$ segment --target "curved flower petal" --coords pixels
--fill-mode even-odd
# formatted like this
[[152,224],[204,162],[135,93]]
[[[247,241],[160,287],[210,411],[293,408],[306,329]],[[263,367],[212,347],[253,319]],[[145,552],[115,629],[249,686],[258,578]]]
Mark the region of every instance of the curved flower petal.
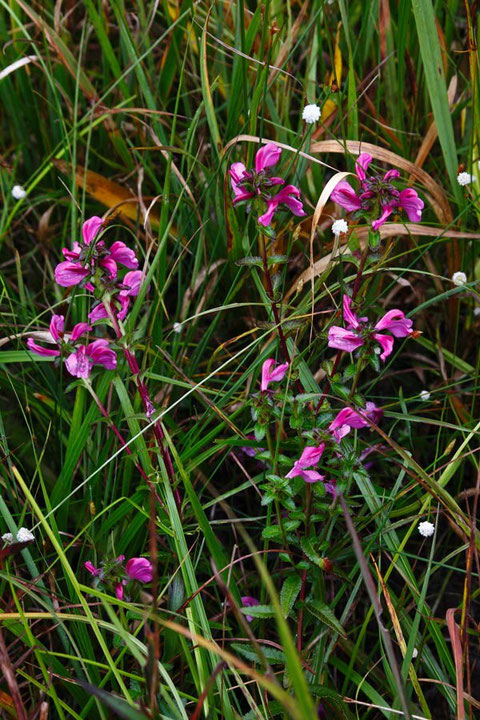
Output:
[[86,321],[81,323],[77,323],[72,330],[70,338],[70,342],[75,342],[84,334],[92,330],[92,328]]
[[86,348],[85,351],[92,364],[102,364],[107,369],[116,369],[117,360],[116,353],[111,349],[107,340],[103,339],[98,339],[89,344]]
[[395,337],[400,338],[405,337],[411,334],[413,323],[411,319],[407,318],[401,310],[397,309],[389,310],[376,324],[374,329],[379,330],[387,330],[392,333]]
[[348,329],[352,328],[357,329],[360,325],[358,316],[352,311],[351,306],[351,298],[346,294],[344,294],[343,299],[343,313],[344,319],[347,325]]
[[278,192],[272,199],[276,204],[285,204],[295,216],[305,216],[306,214],[303,208],[303,203],[298,199],[302,193],[299,188],[293,185],[287,185]]
[[76,285],[90,275],[90,269],[83,267],[81,264],[65,261],[58,264],[55,269],[55,279],[58,284],[63,287],[68,287]]
[[372,222],[372,228],[375,232],[379,227],[385,223],[388,218],[392,213],[394,209],[394,204],[388,204],[382,207],[382,213],[378,219]]
[[100,260],[100,266],[110,275],[110,279],[112,280],[116,279],[118,272],[117,264],[112,257],[105,257]]
[[83,223],[82,230],[83,240],[85,245],[90,245],[94,240],[103,224],[104,220],[97,216],[93,216]]
[[261,392],[265,392],[271,382],[278,382],[282,380],[289,367],[289,363],[279,364],[273,359],[268,359],[262,364],[261,379]]
[[123,279],[122,284],[128,288],[127,293],[130,296],[138,296],[142,282],[144,278],[144,273],[139,270],[135,270],[127,272]]
[[61,336],[63,336],[64,326],[64,315],[59,315],[53,314],[50,323],[50,332],[53,339],[57,342],[61,341]]
[[299,474],[306,483],[312,483],[324,480],[324,476],[314,470],[302,470]]
[[300,457],[296,462],[300,467],[305,468],[318,463],[323,453],[325,447],[325,443],[320,443],[319,446],[309,446],[305,447]]
[[93,323],[97,322],[104,319],[108,318],[108,314],[104,304],[101,301],[97,306],[96,305],[88,315],[89,320]]
[[90,561],[88,561],[84,563],[85,570],[86,569],[91,575],[96,576],[99,574],[100,570],[95,567]]
[[258,173],[267,168],[274,166],[278,161],[281,155],[282,150],[274,143],[269,143],[258,150],[255,157],[255,171]]
[[359,210],[362,206],[361,201],[352,187],[347,181],[341,181],[334,189],[330,196],[331,200],[339,205],[348,211],[354,211]]
[[424,207],[424,202],[419,197],[416,191],[411,188],[406,188],[399,193],[398,202],[398,206],[404,209],[408,217],[411,222],[420,222],[422,217],[422,211]]
[[393,349],[394,342],[394,338],[392,336],[378,333],[374,333],[373,337],[382,347],[383,351],[380,355],[380,359],[384,362],[389,355],[390,355]]
[[267,202],[267,209],[265,213],[258,217],[258,221],[260,224],[266,227],[270,224],[274,214],[277,208],[278,203],[274,200],[272,200]]
[[68,371],[72,376],[86,379],[90,376],[91,370],[91,363],[89,359],[86,355],[86,347],[82,345],[77,348],[75,352],[68,356],[65,361],[65,365]]
[[136,580],[143,583],[149,583],[152,579],[152,563],[146,558],[130,558],[125,565],[125,570],[130,580]]
[[328,340],[328,346],[330,347],[348,352],[352,352],[363,345],[364,345],[364,339],[351,331],[338,326],[333,326],[329,329]]
[[393,179],[396,179],[401,176],[399,170],[395,169],[390,169],[390,170],[386,172],[383,178],[383,181],[389,181]]
[[138,260],[135,254],[135,252],[124,243],[120,241],[115,241],[110,248],[110,257],[114,259],[117,263],[121,264],[130,269],[134,270],[138,268]]
[[79,259],[82,251],[80,244],[76,241],[74,241],[72,251],[67,248],[62,248],[62,253],[67,260],[75,261]]
[[367,153],[361,153],[358,157],[355,164],[356,172],[358,178],[361,182],[366,179],[366,171],[373,159],[371,155]]
[[53,349],[45,348],[37,344],[32,338],[27,338],[27,345],[30,351],[38,355],[47,357],[48,356],[55,357],[60,355],[60,351],[57,349]]
[[114,588],[117,599],[122,600],[123,600],[124,594],[124,589],[122,583],[115,583]]

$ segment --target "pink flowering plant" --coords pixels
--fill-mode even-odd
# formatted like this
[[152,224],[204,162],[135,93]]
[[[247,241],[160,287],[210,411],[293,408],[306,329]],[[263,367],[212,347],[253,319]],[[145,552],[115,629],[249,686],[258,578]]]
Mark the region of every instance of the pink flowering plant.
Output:
[[131,558],[125,562],[125,556],[121,555],[116,558],[111,560],[103,560],[98,567],[94,566],[92,562],[88,561],[84,563],[85,570],[93,577],[92,586],[103,591],[114,593],[119,600],[129,600],[132,591],[134,587],[150,583],[152,580],[152,567],[151,563],[147,558],[139,557],[135,557]]

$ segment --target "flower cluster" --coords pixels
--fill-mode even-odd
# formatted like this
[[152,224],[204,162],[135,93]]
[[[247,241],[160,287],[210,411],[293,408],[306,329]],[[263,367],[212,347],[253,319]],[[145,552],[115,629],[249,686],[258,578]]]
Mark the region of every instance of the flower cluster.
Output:
[[101,562],[101,567],[97,568],[89,561],[85,562],[84,567],[94,578],[94,587],[100,586],[102,588],[112,589],[119,600],[124,600],[124,589],[127,584],[132,581],[136,581],[140,583],[149,583],[152,579],[152,564],[148,559],[140,557],[136,557],[129,559],[124,566],[125,555],[120,555],[114,560]]
[[[328,343],[329,347],[348,352],[352,352],[369,343],[373,340],[379,344],[380,359],[384,362],[393,350],[394,338],[403,338],[413,334],[412,321],[406,317],[401,310],[395,309],[388,311],[375,325],[371,325],[366,317],[359,317],[351,310],[351,299],[345,294],[343,298],[343,314],[347,327],[331,326],[328,335]],[[380,331],[386,331],[392,334],[388,335]]]
[[[55,280],[61,287],[80,285],[90,292],[97,292],[102,296],[87,316],[91,324],[116,317],[117,320],[123,321],[127,314],[132,297],[138,296],[143,278],[143,273],[138,269],[138,260],[134,252],[121,241],[116,241],[109,248],[99,236],[103,223],[103,218],[95,216],[87,220],[82,226],[82,243],[74,242],[72,250],[63,247],[62,252],[66,260],[58,264],[55,270]],[[94,365],[101,365],[107,369],[116,369],[117,357],[108,339],[99,338],[89,342],[79,341],[88,333],[94,331],[90,323],[84,322],[77,323],[69,334],[65,332],[65,319],[63,315],[54,314],[51,319],[49,331],[43,339],[56,347],[44,347],[31,338],[27,339],[27,346],[33,353],[46,357],[63,357],[67,371],[74,377],[88,379]],[[119,273],[119,264],[130,270],[120,280]]]
[[25,527],[21,527],[18,531],[16,537],[10,532],[5,533],[1,536],[1,540],[7,545],[11,545],[15,543],[25,543],[34,541],[34,536],[32,532]]
[[295,215],[301,217],[306,215],[301,201],[299,188],[293,185],[287,185],[274,195],[273,188],[286,182],[283,178],[271,176],[270,170],[279,160],[282,150],[274,143],[269,143],[258,150],[255,157],[255,168],[248,171],[243,163],[237,162],[232,164],[229,171],[232,189],[234,193],[233,205],[246,201],[248,213],[254,206],[258,214],[258,223],[265,227],[269,226],[278,207],[283,204]]
[[367,169],[373,159],[369,153],[363,153],[358,156],[356,163],[356,172],[360,185],[360,189],[357,193],[348,182],[344,181],[338,183],[331,195],[331,199],[349,212],[360,212],[371,217],[378,216],[372,223],[372,230],[378,230],[394,211],[403,209],[411,222],[420,222],[424,205],[415,190],[409,187],[399,192],[391,182],[400,176],[399,170],[391,169],[383,175],[367,176]]

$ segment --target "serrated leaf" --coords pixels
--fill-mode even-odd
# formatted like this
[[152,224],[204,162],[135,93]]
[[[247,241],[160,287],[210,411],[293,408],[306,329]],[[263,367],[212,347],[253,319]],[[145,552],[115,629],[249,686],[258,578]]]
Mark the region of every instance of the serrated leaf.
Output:
[[[285,656],[283,651],[267,646],[261,645],[262,652],[266,657],[270,664],[285,664]],[[238,643],[232,643],[231,647],[239,654],[250,661],[259,661],[258,655],[249,645],[245,644],[245,645]]]
[[241,608],[240,609],[243,614],[254,617],[263,618],[267,618],[274,617],[274,609],[269,605],[259,605],[257,606],[252,606]]
[[270,526],[265,528],[262,532],[262,539],[281,539],[282,537],[281,529],[277,526]]
[[342,626],[329,606],[317,600],[313,600],[305,604],[305,606],[312,615],[343,637],[347,636]]
[[312,543],[309,538],[302,538],[301,542],[301,546],[304,553],[309,560],[319,567],[323,569],[325,568],[325,561],[318,553],[314,548]]
[[301,588],[301,577],[296,574],[288,577],[283,584],[280,595],[280,601],[283,613],[286,619],[288,617],[295,603]]

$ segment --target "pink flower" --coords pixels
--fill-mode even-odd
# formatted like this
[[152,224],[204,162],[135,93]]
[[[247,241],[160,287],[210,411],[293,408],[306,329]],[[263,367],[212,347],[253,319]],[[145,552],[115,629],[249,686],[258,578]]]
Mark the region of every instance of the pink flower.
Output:
[[72,376],[85,379],[90,376],[93,365],[99,364],[103,365],[106,369],[115,369],[117,362],[116,354],[109,346],[109,342],[104,339],[98,339],[86,345],[78,345],[75,351],[65,359],[65,363],[67,370]]
[[[141,284],[144,278],[144,273],[138,270],[127,272],[120,286],[122,290],[112,298],[112,310],[118,319],[122,321],[125,319],[130,305],[130,298],[139,294]],[[101,302],[87,316],[93,322],[109,318],[105,303]]]
[[124,596],[124,588],[122,583],[116,582],[118,583],[114,583],[114,589],[117,599],[122,600],[123,600]]
[[382,350],[380,357],[383,362],[393,351],[394,338],[377,331],[381,330],[387,330],[395,337],[400,338],[409,336],[413,333],[412,322],[401,310],[395,309],[389,311],[372,327],[368,325],[368,318],[364,317],[359,318],[351,308],[351,300],[348,295],[344,294],[343,299],[343,309],[344,319],[347,324],[347,329],[337,326],[329,327],[328,342],[329,347],[348,352],[352,352],[362,346],[371,338],[380,344]]
[[266,392],[270,383],[273,382],[278,382],[282,380],[285,375],[289,365],[288,363],[280,364],[276,363],[274,359],[268,359],[262,364],[261,379],[261,393]]
[[254,170],[248,171],[243,163],[237,162],[232,164],[229,171],[231,184],[234,194],[233,204],[257,198],[264,200],[263,205],[266,209],[258,218],[258,222],[264,226],[270,225],[274,214],[280,205],[284,205],[295,215],[300,217],[306,215],[300,197],[300,189],[293,185],[288,185],[276,194],[272,195],[272,187],[284,184],[285,180],[279,177],[271,177],[269,171],[279,160],[282,150],[274,143],[268,143],[260,148],[256,153]]
[[[251,596],[242,596],[241,598],[242,606],[245,607],[255,607],[260,605],[260,602],[255,598]],[[247,622],[252,622],[253,618],[251,615],[246,615],[246,618]]]
[[383,175],[367,177],[367,170],[373,158],[367,153],[363,153],[357,157],[356,166],[356,174],[361,186],[358,194],[347,181],[342,181],[337,185],[331,195],[331,199],[350,212],[361,210],[371,213],[379,213],[378,218],[372,222],[372,229],[376,230],[385,223],[388,218],[394,211],[403,209],[411,222],[420,222],[424,205],[415,190],[409,187],[399,192],[391,182],[400,176],[399,170],[392,169]]
[[94,277],[97,267],[102,269],[109,280],[116,280],[118,272],[118,263],[134,271],[138,266],[138,260],[134,252],[121,241],[114,242],[111,247],[107,248],[103,240],[95,240],[103,223],[103,219],[95,216],[84,222],[82,229],[83,243],[74,242],[72,250],[63,247],[62,252],[66,260],[58,264],[55,270],[55,277],[57,284],[66,287],[77,285],[89,277]]
[[148,559],[140,557],[141,558],[132,558],[128,560],[125,566],[125,570],[129,580],[136,580],[142,583],[149,583],[152,579],[152,564]]
[[100,573],[100,569],[96,568],[90,561],[88,561],[84,563],[84,565],[85,569],[94,577],[99,575]]
[[372,421],[376,425],[383,415],[383,411],[372,402],[367,402],[364,410],[357,411],[347,407],[340,411],[329,427],[329,431],[333,434],[334,438],[338,442],[349,433],[352,428],[358,429],[369,426]]
[[286,478],[293,478],[299,476],[303,478],[305,482],[310,483],[316,482],[324,479],[324,476],[313,470],[305,469],[313,465],[317,465],[321,457],[325,447],[325,443],[320,443],[318,447],[312,446],[307,446],[303,451],[299,459],[294,463],[293,467],[286,476]]

